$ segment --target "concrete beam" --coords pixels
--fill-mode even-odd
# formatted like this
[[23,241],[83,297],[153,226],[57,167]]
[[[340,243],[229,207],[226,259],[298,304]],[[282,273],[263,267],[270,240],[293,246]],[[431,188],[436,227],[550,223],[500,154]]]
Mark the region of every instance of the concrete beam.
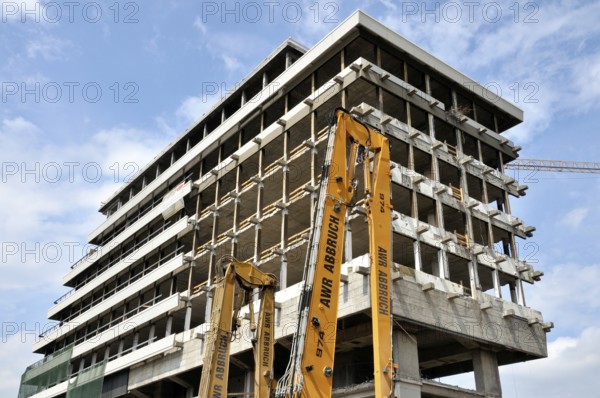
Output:
[[476,391],[464,389],[459,387],[455,386],[448,385],[430,380],[423,380],[422,393],[428,396],[436,397],[451,398],[480,398],[485,395]]
[[187,389],[193,388],[193,386],[189,383],[177,376],[172,376],[168,378],[175,383]]
[[134,389],[129,391],[130,394],[138,398],[153,398],[145,394],[138,390]]

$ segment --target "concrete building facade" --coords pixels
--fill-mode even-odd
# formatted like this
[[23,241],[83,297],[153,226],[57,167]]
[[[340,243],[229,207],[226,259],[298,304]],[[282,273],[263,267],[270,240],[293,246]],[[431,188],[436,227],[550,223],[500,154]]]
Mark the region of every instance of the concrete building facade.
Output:
[[[198,390],[205,333],[210,318],[211,280],[221,257],[226,254],[253,263],[278,277],[275,376],[284,372],[297,316],[297,305],[328,130],[328,113],[340,105],[387,135],[391,141],[393,222],[393,274],[394,354],[398,366],[395,389],[398,397],[501,397],[499,366],[547,356],[546,335],[553,325],[544,322],[541,313],[527,306],[524,285],[539,281],[542,274],[519,256],[519,249],[535,229],[511,213],[509,197],[521,197],[527,188],[504,173],[504,165],[517,158],[519,148],[501,134],[524,120],[522,111],[365,14],[357,11],[309,50],[291,40],[284,42],[230,93],[172,143],[134,178],[100,206],[105,219],[87,238],[98,247],[71,267],[62,282],[72,289],[49,308],[48,318],[60,322],[34,345],[33,351],[46,357],[24,373],[19,398],[68,397],[87,383],[90,397],[194,397]],[[371,397],[372,370],[367,223],[359,201],[348,216],[334,374],[335,396]],[[253,369],[250,336],[246,319],[231,349],[230,393],[251,393]],[[438,378],[473,371],[475,391],[439,383]]]

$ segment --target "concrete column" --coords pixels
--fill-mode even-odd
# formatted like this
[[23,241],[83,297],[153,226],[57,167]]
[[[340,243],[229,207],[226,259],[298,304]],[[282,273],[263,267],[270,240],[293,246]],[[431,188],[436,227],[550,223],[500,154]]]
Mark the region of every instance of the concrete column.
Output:
[[516,238],[514,232],[511,232],[510,235],[510,242],[511,252],[511,256],[513,259],[517,260],[519,259],[518,255],[518,250]]
[[[170,283],[169,294],[172,295],[176,293],[177,285],[177,275],[176,275],[171,278]],[[141,298],[140,299],[140,305],[143,304]],[[156,292],[155,291],[155,297],[159,295]]]
[[287,254],[283,254],[281,257],[281,265],[279,279],[279,289],[282,290],[286,288],[287,288],[287,271],[288,265]]
[[118,351],[118,357],[120,357],[123,351],[124,347],[124,341],[122,338],[119,342]]
[[419,271],[422,271],[422,264],[420,247],[420,243],[418,240],[413,242],[413,249],[414,255],[415,269]]
[[[289,220],[288,210],[286,208],[281,211],[281,223],[280,246],[282,253],[280,257],[280,276],[279,289],[282,290],[287,287],[287,268],[288,266],[287,255],[285,251],[287,249],[289,234],[288,228]],[[283,159],[286,163],[282,168],[282,202],[286,204],[289,202],[289,185],[290,181],[288,159],[289,161],[289,131],[283,132]],[[288,105],[288,96],[285,97],[285,108],[287,113]]]
[[[323,165],[316,165],[316,148],[312,148],[310,151],[311,167],[311,180],[310,184],[313,186],[316,186],[316,177],[319,172],[319,167]],[[314,110],[310,115],[311,128],[311,132],[310,136],[312,141],[315,142],[316,140],[316,131],[315,127],[316,123],[316,118]],[[312,205],[316,200],[316,193],[312,191],[311,196],[311,203],[310,210],[311,228],[312,226],[312,221],[314,218],[314,213],[315,209]],[[315,74],[312,74],[311,83],[312,87],[311,92],[314,93],[316,81]]]
[[515,283],[511,283],[509,284],[509,288],[510,292],[511,300],[513,303],[518,303],[518,299],[516,289],[516,281]]
[[160,381],[154,386],[153,391],[153,398],[159,398],[163,397],[163,383]]
[[[344,262],[349,262],[352,258],[352,232],[350,223],[348,220],[349,217],[346,218],[345,228],[345,232],[344,253]],[[346,213],[349,214],[349,211]]]
[[104,360],[108,360],[108,359],[110,356],[110,346],[108,346],[105,348],[104,359]]
[[[482,181],[482,194],[483,202],[487,204],[488,202],[487,191],[486,178],[487,177],[483,176]],[[480,140],[477,140],[478,160],[482,163],[484,163],[483,158],[481,142]]]
[[155,324],[151,324],[149,332],[149,341],[153,341],[152,340],[155,336]]
[[207,300],[205,308],[205,322],[210,322],[211,320],[212,310],[213,292],[211,289],[207,294]]
[[477,263],[474,261],[469,261],[468,266],[470,283],[471,295],[473,299],[477,300],[479,296],[479,287],[480,289],[479,277],[477,267]]
[[492,269],[492,275],[493,283],[494,287],[495,297],[500,298],[502,298],[501,288],[499,274],[498,270],[494,269],[493,271]]
[[[434,149],[432,153],[430,168],[431,166],[431,176],[428,177],[433,180],[438,182],[440,181],[439,162]],[[432,114],[428,113],[427,115],[428,119],[429,130],[429,134],[432,140],[436,138],[434,124],[434,118]],[[437,199],[436,202],[440,202]]]
[[246,397],[248,397],[252,396],[255,387],[254,384],[254,372],[252,371],[246,371],[245,373],[244,386],[244,392]]
[[[418,203],[418,197],[416,191],[412,190],[411,193],[411,212],[410,216],[416,220],[419,220]],[[414,165],[413,168],[412,170],[414,171]]]
[[[264,167],[266,166],[264,163],[264,149],[259,150],[259,161],[258,174],[261,182],[257,184],[257,199],[256,216],[258,220],[262,221],[264,201],[264,186],[262,179],[264,176]],[[260,221],[255,227],[255,235],[254,258],[254,262],[257,263],[260,261],[263,248],[262,245],[262,231]],[[261,125],[261,132],[264,128],[264,114],[263,114]]]
[[97,360],[97,352],[95,352],[92,354],[91,363],[92,366],[96,364]]
[[435,211],[427,214],[427,223],[434,226],[441,227],[443,228],[441,224],[442,224],[443,219],[438,217],[436,217],[436,212],[438,210],[435,210]]
[[396,373],[395,394],[396,398],[421,398],[421,378],[419,368],[418,347],[416,337],[412,334],[407,333],[402,330],[393,330],[393,357],[398,366]]
[[186,303],[186,309],[184,325],[184,331],[188,331],[189,330],[191,325],[192,309],[191,301],[189,299]]
[[447,254],[444,249],[440,249],[438,252],[438,260],[440,264],[440,278],[446,279],[450,279],[450,274],[449,265],[448,261]]
[[83,371],[83,370],[85,366],[85,358],[82,358],[80,362],[79,371],[79,372]]
[[440,250],[437,250],[437,255],[435,259],[431,260],[431,263],[432,275],[442,278],[444,277],[443,274],[441,257]]
[[137,348],[138,343],[139,345],[139,332],[136,332],[134,335],[133,340],[133,344],[132,351],[135,351]]
[[[239,247],[237,238],[237,234],[239,230],[240,215],[241,207],[241,200],[238,195],[241,190],[241,173],[242,173],[240,165],[238,163],[235,171],[236,175],[235,179],[236,179],[234,191],[235,191],[234,205],[233,216],[233,225],[232,230],[236,237],[232,239],[232,255],[237,258],[238,256],[238,251]],[[238,148],[240,148],[242,144],[242,135],[241,131],[238,135]]]
[[521,278],[516,281],[516,283],[517,303],[520,305],[525,306],[526,304],[523,286]]
[[[211,238],[211,243],[213,247],[211,249],[209,261],[209,267],[207,287],[212,288],[213,272],[216,269],[217,261],[215,248],[217,243],[219,214],[218,210],[213,213],[213,218]],[[205,309],[205,319],[209,320],[212,309],[213,290],[212,289],[207,292],[207,301]],[[217,182],[215,186],[214,206],[218,209],[219,204],[220,182]],[[170,327],[168,323],[168,330],[170,333]],[[220,160],[220,151],[219,156],[219,162]]]
[[486,397],[501,397],[502,393],[496,354],[489,351],[477,350],[473,352],[473,365],[475,377],[476,390],[481,393],[484,393]]
[[171,314],[167,319],[165,336],[167,336],[171,335],[172,327],[173,317]]

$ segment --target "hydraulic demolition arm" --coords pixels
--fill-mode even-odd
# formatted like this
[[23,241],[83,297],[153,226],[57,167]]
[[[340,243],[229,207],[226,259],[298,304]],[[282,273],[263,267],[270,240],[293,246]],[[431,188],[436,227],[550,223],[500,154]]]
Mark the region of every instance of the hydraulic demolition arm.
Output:
[[299,319],[291,350],[291,357],[285,374],[279,381],[276,393],[277,398],[322,397],[331,397],[338,313],[338,304],[343,251],[344,233],[347,209],[353,206],[355,191],[358,185],[354,175],[355,165],[362,164],[364,172],[364,201],[368,222],[370,258],[370,286],[372,315],[375,397],[381,398],[393,396],[393,372],[391,334],[391,248],[390,155],[388,139],[382,134],[351,117],[347,111],[339,108],[335,112],[335,125],[330,132],[320,188],[304,274],[304,285],[299,305]]
[[227,397],[230,341],[238,326],[237,314],[244,300],[244,294],[239,294],[236,301],[236,282],[245,292],[250,292],[254,289],[259,289],[261,293],[261,304],[257,326],[255,321],[252,300],[248,300],[250,312],[250,329],[256,332],[256,338],[253,342],[255,365],[254,398],[268,398],[271,392],[273,360],[274,352],[274,309],[275,305],[274,294],[277,282],[274,276],[263,272],[251,264],[240,262],[232,258],[227,258],[228,263],[223,276],[216,281],[213,299],[211,322],[204,349],[203,366],[198,396],[203,398],[214,397]]

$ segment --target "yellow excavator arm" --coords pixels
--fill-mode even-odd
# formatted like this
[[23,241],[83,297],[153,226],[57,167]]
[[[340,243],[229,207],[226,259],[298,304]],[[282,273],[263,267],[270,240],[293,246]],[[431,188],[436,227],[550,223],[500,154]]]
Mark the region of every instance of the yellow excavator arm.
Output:
[[256,338],[253,342],[255,361],[254,398],[268,398],[271,392],[273,360],[274,356],[274,316],[275,304],[274,293],[277,282],[275,277],[265,273],[251,264],[240,262],[230,257],[223,276],[215,282],[214,287],[211,322],[205,341],[202,372],[198,396],[216,398],[220,397],[225,398],[227,394],[230,343],[238,325],[237,314],[243,302],[244,295],[239,294],[236,303],[236,282],[243,290],[248,291],[259,288],[261,295],[261,307],[259,313],[258,326],[255,321],[252,300],[248,301],[250,309],[250,327],[252,331],[256,331]]
[[347,209],[351,207],[357,185],[354,173],[356,163],[362,163],[364,172],[364,190],[368,224],[370,248],[370,284],[372,315],[375,391],[375,398],[393,397],[393,373],[391,331],[391,244],[390,155],[388,139],[382,134],[351,117],[347,111],[339,108],[335,112],[335,127],[331,128],[314,222],[307,257],[304,279],[304,285],[299,304],[299,321],[292,345],[290,361],[285,374],[279,381],[276,393],[277,398],[300,397],[331,397],[338,313],[338,307],[344,236]]

